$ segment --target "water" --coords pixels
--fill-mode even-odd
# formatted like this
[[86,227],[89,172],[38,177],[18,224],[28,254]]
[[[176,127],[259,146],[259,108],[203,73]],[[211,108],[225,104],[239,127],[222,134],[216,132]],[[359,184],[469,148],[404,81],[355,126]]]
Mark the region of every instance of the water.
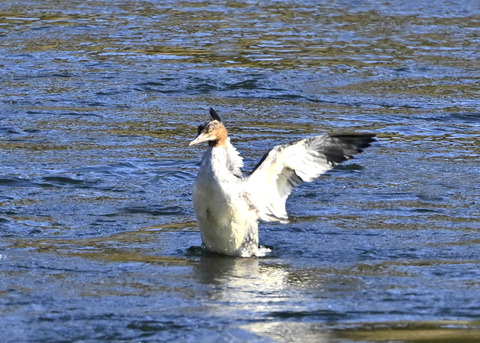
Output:
[[[0,5],[0,314],[1,342],[68,342],[129,341],[236,342],[452,341],[473,342],[480,338],[480,219],[478,171],[480,121],[479,94],[480,4],[476,1],[269,1],[90,1],[3,1]],[[299,186],[287,203],[291,224],[262,223],[260,243],[273,249],[266,257],[249,259],[203,256],[188,248],[201,245],[191,202],[191,192],[203,147],[188,148],[198,124],[206,119],[209,106],[216,107],[250,170],[267,150],[274,145],[325,132],[376,132],[379,141],[355,159],[312,183]]]

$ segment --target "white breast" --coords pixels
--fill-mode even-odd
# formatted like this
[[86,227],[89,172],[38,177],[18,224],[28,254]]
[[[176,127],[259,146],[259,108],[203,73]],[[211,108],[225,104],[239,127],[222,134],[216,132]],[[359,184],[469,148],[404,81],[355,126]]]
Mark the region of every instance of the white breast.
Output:
[[245,255],[246,248],[251,246],[258,247],[258,232],[256,211],[249,205],[243,185],[244,180],[236,176],[228,169],[228,153],[227,148],[209,148],[204,157],[197,178],[193,196],[194,206],[202,237],[203,244],[211,251],[231,255]]

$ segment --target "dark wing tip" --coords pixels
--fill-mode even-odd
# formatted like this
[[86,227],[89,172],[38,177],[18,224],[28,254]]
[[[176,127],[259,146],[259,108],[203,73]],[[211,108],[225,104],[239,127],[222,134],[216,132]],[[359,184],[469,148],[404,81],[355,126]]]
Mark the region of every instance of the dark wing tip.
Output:
[[363,152],[363,150],[371,145],[371,143],[375,141],[375,134],[369,133],[356,133],[354,134],[342,134],[330,135],[330,138],[336,143],[335,145],[327,146],[322,152],[326,155],[328,162],[334,165],[341,163],[349,159],[353,158],[353,155],[359,153]]
[[211,107],[210,106],[209,112],[211,116],[212,119],[221,122],[221,119],[217,112]]
[[338,140],[345,144],[349,145],[350,146],[355,146],[361,149],[368,147],[371,143],[375,141],[376,139],[375,140],[376,135],[372,133],[354,133],[352,134],[340,134],[330,135],[330,137]]

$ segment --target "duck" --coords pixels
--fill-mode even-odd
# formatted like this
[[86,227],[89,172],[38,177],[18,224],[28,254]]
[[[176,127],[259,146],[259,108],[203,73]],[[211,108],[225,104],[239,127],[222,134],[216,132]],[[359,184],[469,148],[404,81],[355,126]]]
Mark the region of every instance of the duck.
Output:
[[188,144],[192,146],[205,142],[209,145],[201,160],[193,191],[193,205],[200,231],[203,249],[212,253],[240,257],[254,257],[263,255],[259,242],[258,221],[289,223],[286,207],[286,200],[294,188],[304,182],[311,182],[337,165],[352,158],[354,154],[360,153],[376,139],[374,133],[324,134],[306,138],[298,141],[275,146],[265,154],[251,172],[245,177],[242,172],[243,160],[236,148],[231,144],[228,132],[216,110],[209,108],[210,119],[198,126],[197,137]]

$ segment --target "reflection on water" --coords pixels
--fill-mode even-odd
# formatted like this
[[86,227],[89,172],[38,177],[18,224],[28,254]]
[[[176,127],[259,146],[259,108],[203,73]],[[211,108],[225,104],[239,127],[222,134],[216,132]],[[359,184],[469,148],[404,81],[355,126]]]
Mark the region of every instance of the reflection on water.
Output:
[[[428,3],[405,1],[231,1],[224,3],[204,1],[102,1],[79,2],[23,0],[0,3],[0,255],[0,336],[3,342],[32,341],[290,341],[478,341],[480,311],[478,158],[480,129],[478,48],[480,28],[479,1],[434,0]],[[379,142],[349,164],[333,170],[315,183],[298,187],[286,205],[292,217],[289,226],[261,223],[260,242],[274,249],[263,259],[235,259],[191,253],[188,248],[201,245],[191,202],[191,190],[203,150],[186,148],[211,105],[220,111],[236,147],[245,158],[246,171],[251,170],[261,156],[274,145],[325,132],[372,131],[378,134]]]

